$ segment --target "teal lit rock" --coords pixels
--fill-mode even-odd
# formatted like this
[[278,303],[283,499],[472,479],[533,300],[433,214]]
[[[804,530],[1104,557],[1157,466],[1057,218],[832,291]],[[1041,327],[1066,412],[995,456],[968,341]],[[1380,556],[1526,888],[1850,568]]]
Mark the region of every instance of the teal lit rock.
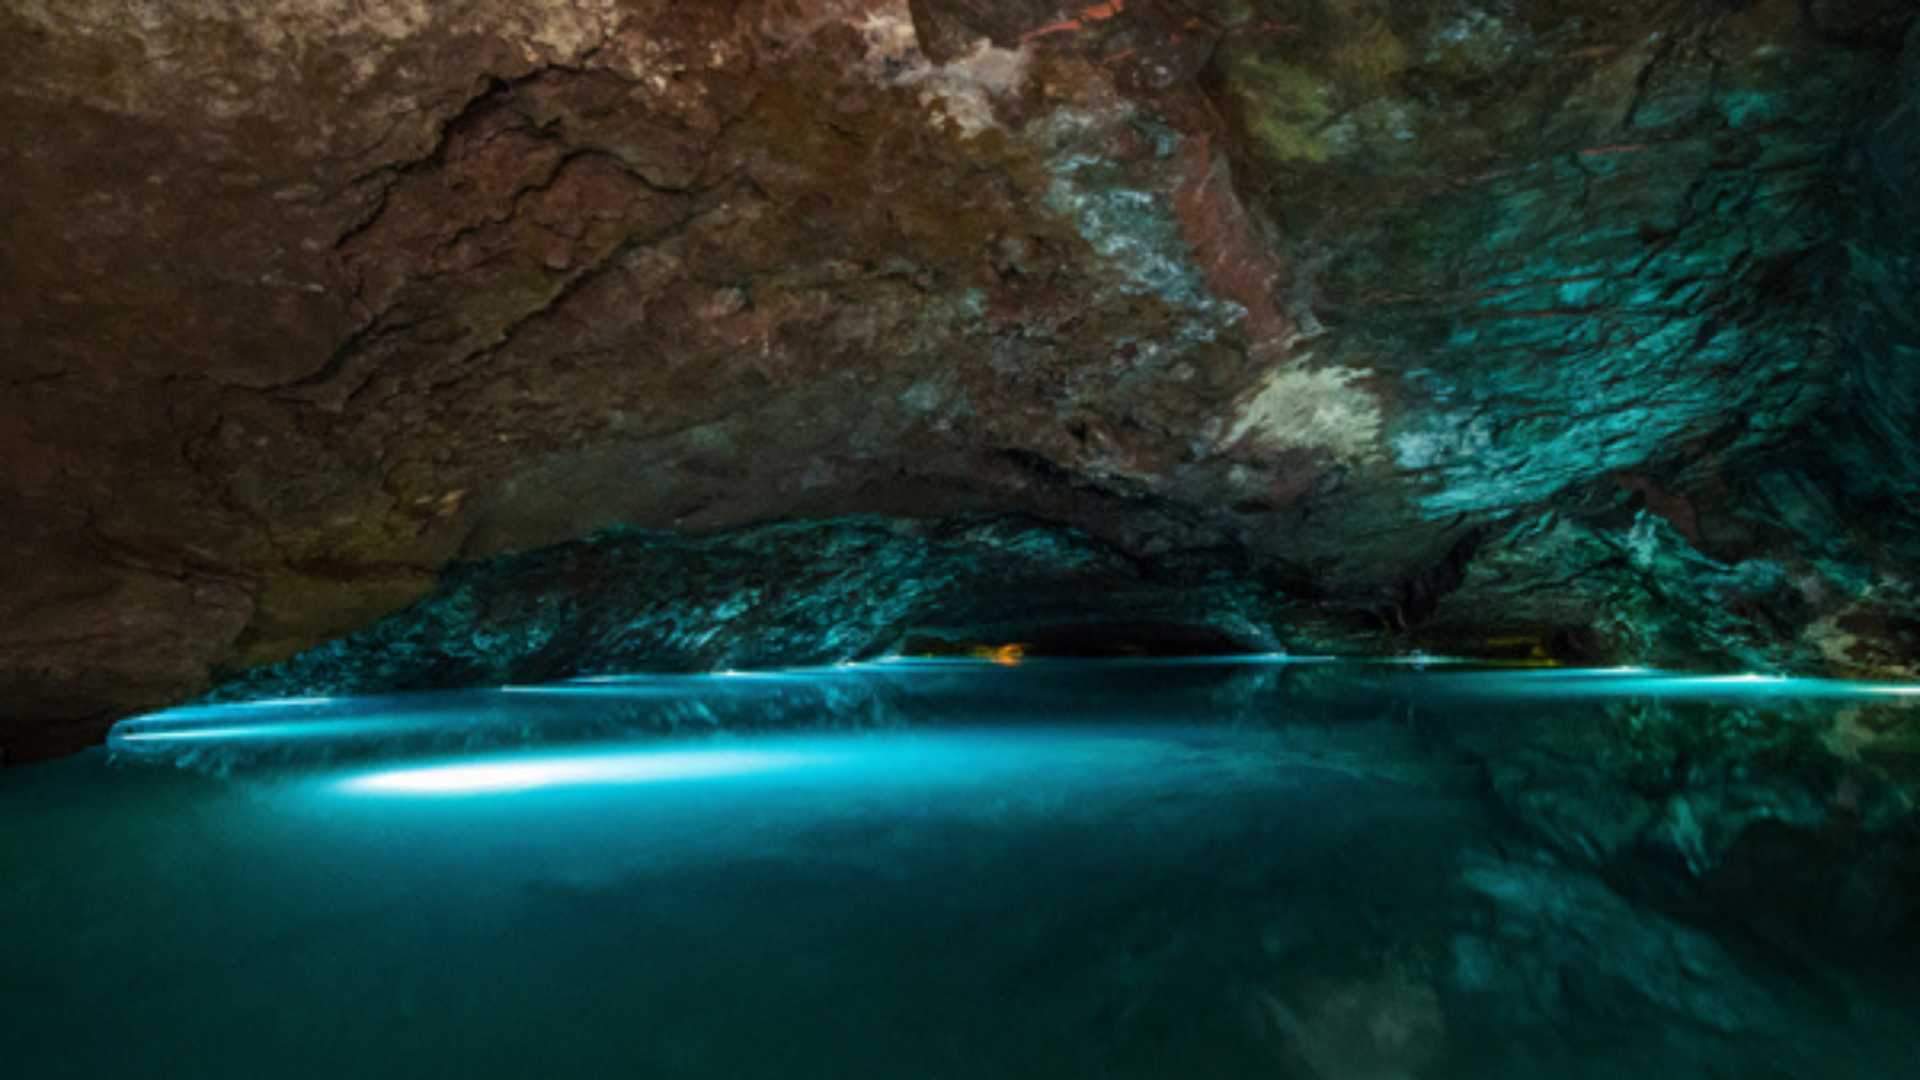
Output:
[[962,642],[1012,642],[1038,631],[1067,632],[1084,625],[1088,637],[1151,649],[1175,629],[1208,630],[1211,649],[1269,650],[1278,646],[1290,603],[1284,592],[1209,567],[1145,567],[1081,534],[1014,519],[984,518],[929,524],[861,518],[771,526],[700,538],[615,529],[580,542],[459,566],[429,597],[367,629],[223,684],[214,700],[505,685],[593,675],[827,664],[881,656],[918,635],[946,635]]

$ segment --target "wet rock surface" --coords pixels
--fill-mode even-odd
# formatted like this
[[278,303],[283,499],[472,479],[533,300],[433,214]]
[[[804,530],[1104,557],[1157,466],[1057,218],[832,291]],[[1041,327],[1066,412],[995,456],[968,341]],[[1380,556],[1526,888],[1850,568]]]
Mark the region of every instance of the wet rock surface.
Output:
[[[0,18],[14,68],[0,90],[0,173],[12,194],[0,321],[0,754],[41,754],[94,741],[114,716],[180,699],[426,600],[418,625],[497,566],[529,569],[525,597],[492,585],[487,633],[511,639],[553,624],[535,588],[585,586],[547,572],[586,548],[520,555],[619,528],[702,536],[777,520],[879,514],[961,532],[977,512],[1019,513],[1103,552],[1086,576],[1022,569],[1058,590],[1233,577],[1222,611],[1188,618],[1255,639],[1892,674],[1909,673],[1920,616],[1910,585],[1915,271],[1912,12],[1906,3],[1425,3],[1282,0],[1195,4],[854,0],[694,5],[615,0],[399,5],[195,2],[136,12],[111,3],[14,3]],[[687,563],[654,542],[561,603],[602,660],[657,646],[676,663],[800,660],[872,649],[897,616],[747,618],[787,637],[732,645],[735,621],[697,604],[754,594],[753,570],[702,591],[647,592]],[[800,577],[842,572],[816,533],[730,540]],[[614,650],[606,628],[653,619],[682,626]],[[822,595],[886,594],[906,568],[880,558],[872,581]]]

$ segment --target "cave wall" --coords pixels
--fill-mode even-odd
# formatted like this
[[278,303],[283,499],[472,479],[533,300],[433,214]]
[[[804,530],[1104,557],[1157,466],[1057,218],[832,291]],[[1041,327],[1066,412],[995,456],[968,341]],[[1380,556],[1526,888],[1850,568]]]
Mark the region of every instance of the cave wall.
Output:
[[9,241],[0,247],[0,747],[78,745],[111,720],[355,630],[430,594],[444,568],[631,526],[697,535],[781,519],[1023,513],[1137,561],[1226,552],[1290,619],[1338,621],[1386,647],[1469,647],[1517,637],[1639,659],[1900,671],[1913,441],[1912,207],[1914,77],[1908,3],[1261,0],[1059,3],[1044,0],[559,0],[441,4],[202,0],[155,6],[21,0],[0,14],[12,70],[0,88]]

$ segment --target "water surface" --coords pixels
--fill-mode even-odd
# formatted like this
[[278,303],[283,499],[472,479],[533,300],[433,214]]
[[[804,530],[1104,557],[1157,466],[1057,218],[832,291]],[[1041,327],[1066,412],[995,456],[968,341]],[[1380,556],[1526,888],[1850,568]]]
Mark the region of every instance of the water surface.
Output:
[[1900,688],[1604,673],[1498,672],[1243,659],[1172,664],[902,664],[757,675],[610,680],[480,693],[182,710],[122,725],[111,751],[0,773],[0,1040],[11,1076],[1282,1077],[1917,1076],[1914,770],[1920,747]]

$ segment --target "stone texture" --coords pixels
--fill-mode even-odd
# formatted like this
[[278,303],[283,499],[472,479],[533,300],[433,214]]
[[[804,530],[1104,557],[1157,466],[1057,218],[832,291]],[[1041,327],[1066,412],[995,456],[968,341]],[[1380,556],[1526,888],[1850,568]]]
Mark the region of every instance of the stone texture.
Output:
[[1899,67],[1907,3],[1424,3],[1378,0],[1071,3],[958,0],[563,0],[366,5],[331,0],[27,3],[0,12],[11,68],[0,90],[0,175],[9,190],[0,315],[0,747],[41,752],[95,739],[107,721],[351,631],[428,594],[444,566],[628,527],[702,534],[781,519],[1022,512],[1135,560],[1206,561],[1270,593],[1263,636],[1283,641],[1291,618],[1373,648],[1495,649],[1520,638],[1562,655],[1904,673],[1920,623],[1902,567],[1911,546],[1913,322],[1914,47]]
[[1056,640],[1079,627],[1123,624],[1146,629],[1148,647],[1155,627],[1209,628],[1223,648],[1270,650],[1283,647],[1271,628],[1291,623],[1292,645],[1305,644],[1318,617],[1309,609],[1289,610],[1282,593],[1249,574],[1228,574],[1205,562],[1143,564],[1083,535],[1009,518],[987,518],[932,524],[868,518],[776,524],[705,537],[623,530],[453,569],[431,596],[374,626],[232,680],[211,695],[217,701],[539,683],[577,676],[829,664],[868,659],[909,641],[1006,642],[1036,631]]

